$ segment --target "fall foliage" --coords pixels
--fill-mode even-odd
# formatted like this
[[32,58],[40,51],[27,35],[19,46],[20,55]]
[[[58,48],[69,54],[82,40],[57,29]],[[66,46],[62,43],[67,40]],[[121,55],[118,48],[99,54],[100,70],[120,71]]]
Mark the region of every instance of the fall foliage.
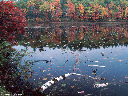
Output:
[[15,38],[14,34],[19,34],[23,33],[24,29],[24,26],[26,26],[26,22],[25,15],[20,8],[16,7],[15,6],[12,2],[13,1],[6,1],[8,2],[2,1],[0,3],[0,23],[1,21],[0,25],[0,29],[1,31],[0,35],[1,39],[5,39],[9,41],[11,41]]
[[[53,22],[78,21],[87,21],[85,22],[96,21],[100,22],[103,21],[127,21],[128,19],[128,1],[124,0],[125,1],[121,0],[113,1],[115,0],[107,1],[107,2],[103,0],[90,0],[86,1],[82,0],[81,1],[75,0],[20,0],[16,2],[9,1],[6,3],[10,4],[9,3],[16,7],[18,11],[19,10],[23,9],[22,10],[22,12],[25,12],[26,14],[27,21],[46,22]],[[17,8],[17,7],[22,8],[20,9]],[[13,8],[10,10],[14,10]],[[3,2],[2,0],[1,2]],[[12,4],[13,3],[15,4]]]
[[89,1],[81,0],[47,0],[23,0],[21,3],[21,0],[17,2],[15,2],[16,6],[22,8],[26,13],[26,17],[28,20],[29,21],[34,21],[38,19],[38,21],[45,22],[55,22],[72,21],[99,21],[120,21],[127,20],[128,11],[128,1],[124,0],[123,2],[123,0],[119,1],[121,0],[113,1],[115,0],[110,1],[98,0],[87,0]]

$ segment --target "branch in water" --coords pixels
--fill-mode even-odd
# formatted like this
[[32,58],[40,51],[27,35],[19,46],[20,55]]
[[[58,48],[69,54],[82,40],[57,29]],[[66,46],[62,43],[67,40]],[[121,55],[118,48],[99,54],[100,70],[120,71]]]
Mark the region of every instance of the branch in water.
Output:
[[52,86],[52,85],[57,83],[59,81],[63,79],[64,81],[68,76],[73,75],[80,75],[82,74],[72,73],[68,73],[66,74],[55,78],[54,76],[50,81],[49,81],[44,84],[40,87],[40,91],[42,92],[48,88],[48,87]]
[[[43,93],[43,91],[44,91],[50,87],[51,86],[55,84],[59,81],[63,79],[64,81],[68,76],[73,75],[80,75],[82,74],[72,73],[68,73],[66,74],[61,76],[54,78],[56,77],[52,77],[52,79],[44,84],[40,87],[39,86],[38,90]],[[106,84],[100,84],[102,85],[98,84],[100,85],[96,84],[93,85],[95,85],[94,88],[97,87],[98,88],[99,87],[103,87],[108,85],[108,83],[104,83]],[[106,81],[106,78],[96,78],[94,79],[104,80]],[[89,77],[93,79],[95,78],[93,77],[89,76],[87,76]]]

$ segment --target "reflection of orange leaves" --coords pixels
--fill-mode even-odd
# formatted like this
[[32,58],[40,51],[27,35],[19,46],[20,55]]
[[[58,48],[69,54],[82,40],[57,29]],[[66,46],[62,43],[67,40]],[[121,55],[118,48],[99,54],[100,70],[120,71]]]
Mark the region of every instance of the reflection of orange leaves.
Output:
[[61,44],[60,38],[57,38],[57,37],[53,39],[53,43],[54,42],[57,44]]
[[55,35],[56,36],[54,32],[52,35],[52,39],[54,39]]
[[71,28],[69,31],[67,28],[68,36],[68,41],[74,41],[75,40],[75,36],[76,32],[75,33],[76,29],[75,28]]
[[42,21],[43,23],[43,20],[42,19],[37,17],[36,20],[36,22]]
[[59,32],[57,37],[55,33],[53,33],[52,36],[52,38],[51,38],[53,42],[55,42],[57,44],[61,44],[61,32],[60,34]]
[[128,38],[128,34],[125,34],[125,37]]
[[57,33],[57,37],[58,35],[60,37],[62,34],[62,30],[59,28],[56,29]]
[[69,41],[74,41],[75,39],[75,35],[73,34],[69,37],[68,38]]
[[80,32],[80,35],[78,35],[80,41],[81,40],[84,38],[84,32]]

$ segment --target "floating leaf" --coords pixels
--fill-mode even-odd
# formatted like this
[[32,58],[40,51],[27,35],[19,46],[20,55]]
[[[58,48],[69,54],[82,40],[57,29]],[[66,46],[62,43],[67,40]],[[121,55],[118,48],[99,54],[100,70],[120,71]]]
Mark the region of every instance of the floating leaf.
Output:
[[65,87],[66,85],[67,84],[62,84],[61,86]]
[[43,78],[43,80],[47,80],[47,78]]
[[74,88],[74,86],[71,86],[71,88]]

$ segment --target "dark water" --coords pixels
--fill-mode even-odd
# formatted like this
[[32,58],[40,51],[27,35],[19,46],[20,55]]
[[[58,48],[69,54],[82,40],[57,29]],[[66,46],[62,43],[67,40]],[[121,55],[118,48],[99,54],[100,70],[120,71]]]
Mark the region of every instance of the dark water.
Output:
[[[101,24],[103,23],[97,24],[87,24],[83,23],[77,24],[66,24],[54,23],[52,24],[45,25],[40,25],[41,28],[28,28],[24,36],[18,36],[17,39],[19,45],[13,47],[19,50],[24,49],[28,49],[27,52],[34,52],[22,58],[21,64],[24,64],[24,60],[32,60],[33,64],[30,70],[34,70],[31,77],[29,75],[27,81],[32,83],[32,89],[37,88],[45,83],[51,79],[51,77],[55,77],[63,75],[69,73],[77,73],[82,75],[72,75],[66,78],[66,80],[62,80],[53,85],[43,92],[45,95],[54,96],[59,95],[64,96],[122,96],[128,96],[128,69],[127,71],[128,65],[128,47],[127,49],[128,41],[128,24]],[[108,85],[97,87],[93,86],[96,84],[108,84]],[[78,93],[82,91],[84,93]]]

